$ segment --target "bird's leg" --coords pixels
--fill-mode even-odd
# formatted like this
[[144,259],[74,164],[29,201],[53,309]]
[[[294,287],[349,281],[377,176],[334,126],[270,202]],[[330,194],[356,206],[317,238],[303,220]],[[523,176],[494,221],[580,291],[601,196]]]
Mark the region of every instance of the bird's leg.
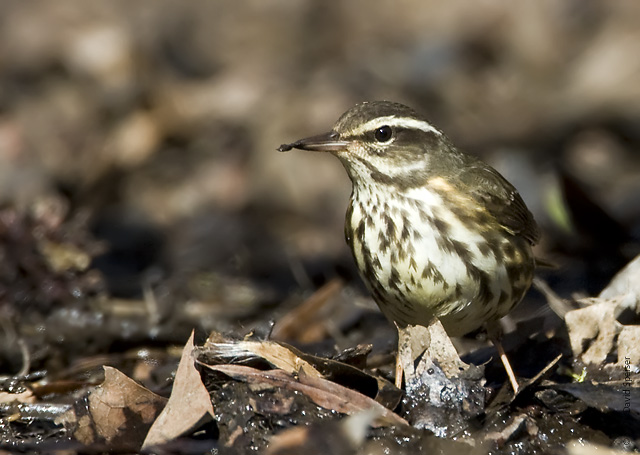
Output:
[[[395,368],[395,386],[400,389],[402,387],[403,377],[404,376],[413,374],[413,362],[414,358],[411,343],[411,335],[407,327],[401,327],[395,321],[394,324],[398,332],[398,338]],[[412,371],[405,371],[407,367]]]
[[501,342],[502,330],[499,324],[499,321],[495,321],[487,323],[487,333],[489,338],[496,348],[514,392],[514,395],[519,392],[519,386],[515,375]]
[[515,375],[509,361],[507,356],[500,341],[497,340],[493,342],[495,345],[506,372],[515,394],[519,393],[519,386]]
[[402,385],[403,375],[403,369],[400,352],[399,350],[400,348],[400,342],[398,345],[398,351],[396,355],[395,370],[395,386],[399,389],[401,389]]

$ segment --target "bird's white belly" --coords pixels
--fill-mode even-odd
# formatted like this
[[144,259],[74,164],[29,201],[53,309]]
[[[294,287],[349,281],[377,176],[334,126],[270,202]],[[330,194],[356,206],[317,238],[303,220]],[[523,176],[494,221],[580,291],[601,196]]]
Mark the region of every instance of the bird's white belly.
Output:
[[[384,314],[401,325],[412,324],[426,325],[437,315],[451,335],[461,335],[477,329],[486,321],[503,317],[521,297],[512,295],[512,286],[500,250],[501,237],[485,232],[488,226],[466,226],[450,211],[437,193],[423,187],[412,190],[402,198],[385,198],[382,204],[375,193],[362,189],[354,195],[350,219],[353,235],[353,254],[364,279]],[[490,249],[488,239],[494,240]]]

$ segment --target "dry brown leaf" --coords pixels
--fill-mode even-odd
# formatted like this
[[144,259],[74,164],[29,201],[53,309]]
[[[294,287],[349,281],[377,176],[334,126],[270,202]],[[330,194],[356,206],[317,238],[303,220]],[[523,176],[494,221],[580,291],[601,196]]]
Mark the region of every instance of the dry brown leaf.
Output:
[[302,374],[311,377],[325,378],[329,380],[340,378],[337,382],[355,384],[358,390],[369,390],[377,385],[378,390],[376,401],[390,409],[395,408],[401,399],[401,392],[390,383],[382,378],[376,377],[358,368],[346,363],[332,359],[316,356],[302,352],[297,349],[282,342],[262,341],[230,341],[216,334],[212,334],[203,348],[199,349],[198,358],[207,364],[207,359],[213,358],[214,363],[233,363],[243,360],[258,357],[263,359],[273,366],[293,375]]
[[81,416],[78,420],[78,426],[73,436],[83,443],[88,444],[96,442],[96,436],[115,446],[134,447],[139,447],[143,440],[149,427],[167,400],[155,394],[126,376],[115,368],[104,366],[105,378],[103,383],[90,392],[88,399],[88,408],[89,414]]
[[599,295],[600,298],[612,298],[621,295],[626,295],[632,293],[640,297],[640,254],[617,273],[611,281]]
[[469,366],[461,360],[458,353],[439,320],[435,319],[428,327],[410,325],[406,327],[399,327],[399,347],[398,352],[404,371],[406,383],[412,381],[415,376],[422,376],[424,367],[424,362],[419,363],[417,370],[414,362],[420,357],[436,360],[447,377],[458,377],[462,371],[466,370]]
[[[586,307],[568,312],[565,317],[571,346],[574,357],[582,359],[585,363],[600,364],[604,362],[609,354],[614,351],[619,334],[625,327],[616,319],[623,311],[630,310],[637,312],[638,302],[634,293],[607,299],[598,298],[582,299],[581,302],[591,304]],[[633,334],[628,333],[622,339]]]
[[613,349],[615,340],[620,330],[620,325],[615,319],[616,305],[610,301],[605,300],[580,309],[568,312],[565,316],[570,342],[574,358],[580,358],[586,363],[601,364]]
[[[396,388],[394,384],[381,377],[373,375],[359,368],[344,362],[338,360],[317,356],[302,352],[291,346],[283,345],[288,349],[303,360],[307,361],[317,370],[321,373],[322,377],[328,380],[342,384],[360,391],[368,395],[364,390],[370,390],[371,384],[376,384],[377,388],[377,393],[374,399],[388,409],[394,409],[399,403],[402,398],[402,391]],[[366,360],[362,362],[366,364]]]
[[276,342],[270,341],[236,341],[234,342],[207,342],[200,353],[229,358],[243,358],[254,356],[262,358],[275,367],[285,371],[290,374],[295,374],[302,372],[308,376],[322,377],[321,373],[309,363],[301,358],[291,350],[284,346]]
[[151,427],[142,447],[143,449],[162,444],[183,434],[194,427],[205,418],[212,418],[214,414],[213,406],[208,392],[201,380],[200,374],[195,367],[194,360],[194,336],[193,331],[183,350],[182,355],[177,371],[171,395],[167,404]]
[[640,346],[640,326],[623,326],[618,336],[617,343],[618,365],[624,366],[628,364],[631,365],[640,365],[640,349],[637,348]]
[[358,392],[322,378],[301,374],[298,380],[281,370],[264,371],[249,367],[238,365],[204,365],[209,369],[223,373],[237,380],[245,381],[250,384],[267,384],[272,386],[281,387],[304,394],[320,407],[349,415],[368,409],[373,409],[381,415],[376,421],[376,426],[389,425],[408,425],[406,421],[374,400]]
[[640,353],[637,348],[640,337],[640,327],[635,325],[640,317],[640,255],[620,270],[597,298],[590,298],[579,300],[586,307],[568,312],[565,317],[572,351],[575,358],[579,358],[586,363],[602,364],[609,354],[617,350],[618,357],[616,365],[624,366],[625,362],[636,365],[640,364]]

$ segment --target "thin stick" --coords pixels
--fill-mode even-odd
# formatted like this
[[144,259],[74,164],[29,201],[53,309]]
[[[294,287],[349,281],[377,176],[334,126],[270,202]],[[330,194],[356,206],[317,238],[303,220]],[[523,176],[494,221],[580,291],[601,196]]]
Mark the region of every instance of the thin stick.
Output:
[[509,361],[507,356],[501,343],[496,337],[492,341],[496,348],[498,352],[506,372],[515,394],[517,394],[519,390],[519,386],[515,375]]
[[402,385],[403,373],[403,368],[401,360],[399,350],[396,356],[395,371],[395,386],[399,389],[401,389]]

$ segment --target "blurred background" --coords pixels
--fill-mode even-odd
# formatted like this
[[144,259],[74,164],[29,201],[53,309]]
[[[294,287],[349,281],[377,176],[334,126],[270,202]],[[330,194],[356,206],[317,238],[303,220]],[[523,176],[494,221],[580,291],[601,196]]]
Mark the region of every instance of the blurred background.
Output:
[[[31,1],[3,0],[0,4],[0,305],[3,338],[3,372],[24,369],[24,352],[30,352],[30,363],[68,364],[73,352],[112,352],[142,342],[182,342],[191,328],[247,333],[287,314],[327,284],[337,320],[303,342],[317,342],[329,337],[348,346],[350,329],[385,323],[361,286],[343,237],[343,222],[351,184],[337,159],[327,155],[275,151],[280,144],[328,130],[340,115],[358,101],[386,99],[406,103],[424,114],[460,147],[487,160],[516,185],[541,225],[544,237],[537,253],[560,267],[540,273],[560,296],[596,294],[618,269],[640,251],[640,3],[632,1],[442,2],[427,0],[323,2],[257,1]],[[295,333],[279,330],[283,338],[296,338]],[[65,348],[53,354],[53,344]]]

